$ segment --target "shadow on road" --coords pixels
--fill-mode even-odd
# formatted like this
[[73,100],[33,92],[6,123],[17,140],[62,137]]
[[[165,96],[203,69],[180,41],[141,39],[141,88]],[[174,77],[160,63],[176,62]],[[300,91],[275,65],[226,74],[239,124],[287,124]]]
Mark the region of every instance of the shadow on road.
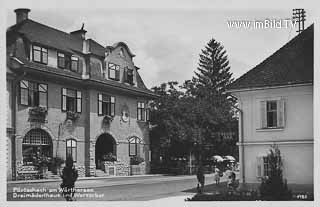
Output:
[[[204,188],[204,192],[206,192],[225,191],[227,190],[227,182],[221,182],[220,184],[216,185],[217,184],[213,184],[205,185]],[[193,193],[197,193],[197,187],[193,187],[195,188],[188,189],[181,192]]]

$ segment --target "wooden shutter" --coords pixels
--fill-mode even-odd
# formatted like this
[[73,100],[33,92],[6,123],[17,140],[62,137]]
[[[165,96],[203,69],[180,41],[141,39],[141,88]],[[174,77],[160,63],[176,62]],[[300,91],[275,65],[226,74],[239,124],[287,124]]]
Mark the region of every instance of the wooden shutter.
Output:
[[256,176],[259,178],[263,177],[264,169],[263,158],[264,157],[261,156],[257,157],[257,162],[256,160],[257,165],[255,166],[257,166],[256,171]]
[[66,111],[66,101],[67,89],[66,88],[62,88],[62,96],[61,100],[62,98],[61,103],[61,107],[62,111]]
[[110,114],[111,116],[115,116],[115,97],[111,96],[110,97],[110,106],[111,104]]
[[284,99],[281,99],[277,101],[277,127],[284,127],[285,125],[285,103]]
[[98,115],[102,115],[102,94],[98,93]]
[[267,116],[266,101],[261,101],[260,104],[260,110],[261,110],[260,114],[261,124],[261,128],[267,128]]
[[123,76],[123,80],[124,82],[128,82],[128,68],[126,67],[125,66]]
[[23,80],[21,81],[20,82],[20,104],[23,105],[28,105],[28,81]]
[[77,106],[76,111],[79,113],[81,113],[82,109],[82,96],[81,91],[76,91],[76,108]]
[[120,66],[116,65],[115,78],[116,80],[120,80]]

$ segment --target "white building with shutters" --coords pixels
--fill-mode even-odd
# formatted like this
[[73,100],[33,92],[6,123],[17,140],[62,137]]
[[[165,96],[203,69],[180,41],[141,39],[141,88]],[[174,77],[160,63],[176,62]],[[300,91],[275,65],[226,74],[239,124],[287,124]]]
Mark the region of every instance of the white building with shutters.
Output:
[[269,57],[235,81],[229,88],[229,92],[236,97],[238,102],[239,120],[239,140],[240,182],[250,184],[260,184],[261,178],[268,175],[268,164],[265,158],[269,152],[272,145],[276,144],[279,148],[282,156],[283,166],[283,176],[288,181],[289,186],[308,185],[312,191],[313,181],[313,142],[314,138],[313,133],[313,24],[298,35]]

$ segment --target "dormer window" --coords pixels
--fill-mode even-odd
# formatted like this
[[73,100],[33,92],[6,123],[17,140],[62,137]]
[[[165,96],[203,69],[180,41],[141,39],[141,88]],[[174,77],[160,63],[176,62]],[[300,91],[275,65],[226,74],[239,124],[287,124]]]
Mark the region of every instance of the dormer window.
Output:
[[78,71],[79,63],[79,58],[74,56],[71,56],[71,70],[77,72]]
[[61,68],[66,68],[66,59],[65,54],[61,53],[58,52],[58,67]]
[[128,68],[127,66],[124,70],[124,80],[125,82],[130,84],[133,85],[133,70]]
[[44,64],[47,64],[48,62],[48,50],[46,48],[34,45],[32,47],[33,61],[36,62]]
[[109,79],[115,80],[119,81],[120,79],[120,66],[112,63],[109,63],[108,66]]

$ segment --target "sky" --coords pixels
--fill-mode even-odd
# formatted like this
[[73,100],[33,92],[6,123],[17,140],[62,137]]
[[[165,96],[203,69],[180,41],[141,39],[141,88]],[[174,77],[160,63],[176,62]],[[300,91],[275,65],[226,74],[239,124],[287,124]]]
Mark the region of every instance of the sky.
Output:
[[[121,41],[126,43],[135,55],[134,60],[135,66],[141,67],[139,71],[147,87],[151,88],[162,83],[175,80],[180,83],[192,78],[197,67],[200,52],[212,37],[224,46],[227,53],[233,78],[237,78],[264,60],[296,35],[296,28],[261,28],[257,29],[239,28],[230,28],[227,22],[231,20],[245,20],[249,21],[271,19],[279,20],[291,18],[293,9],[283,9],[279,10],[269,9],[231,9],[233,10],[208,8],[194,9],[166,8],[155,9],[134,8],[94,9],[42,9],[30,7],[29,18],[60,30],[69,32],[80,29],[83,22],[87,31],[86,37],[93,39],[105,46]],[[7,27],[15,24],[15,14],[13,10],[7,10]],[[306,10],[307,20],[306,27],[312,23],[313,14],[311,10]]]

